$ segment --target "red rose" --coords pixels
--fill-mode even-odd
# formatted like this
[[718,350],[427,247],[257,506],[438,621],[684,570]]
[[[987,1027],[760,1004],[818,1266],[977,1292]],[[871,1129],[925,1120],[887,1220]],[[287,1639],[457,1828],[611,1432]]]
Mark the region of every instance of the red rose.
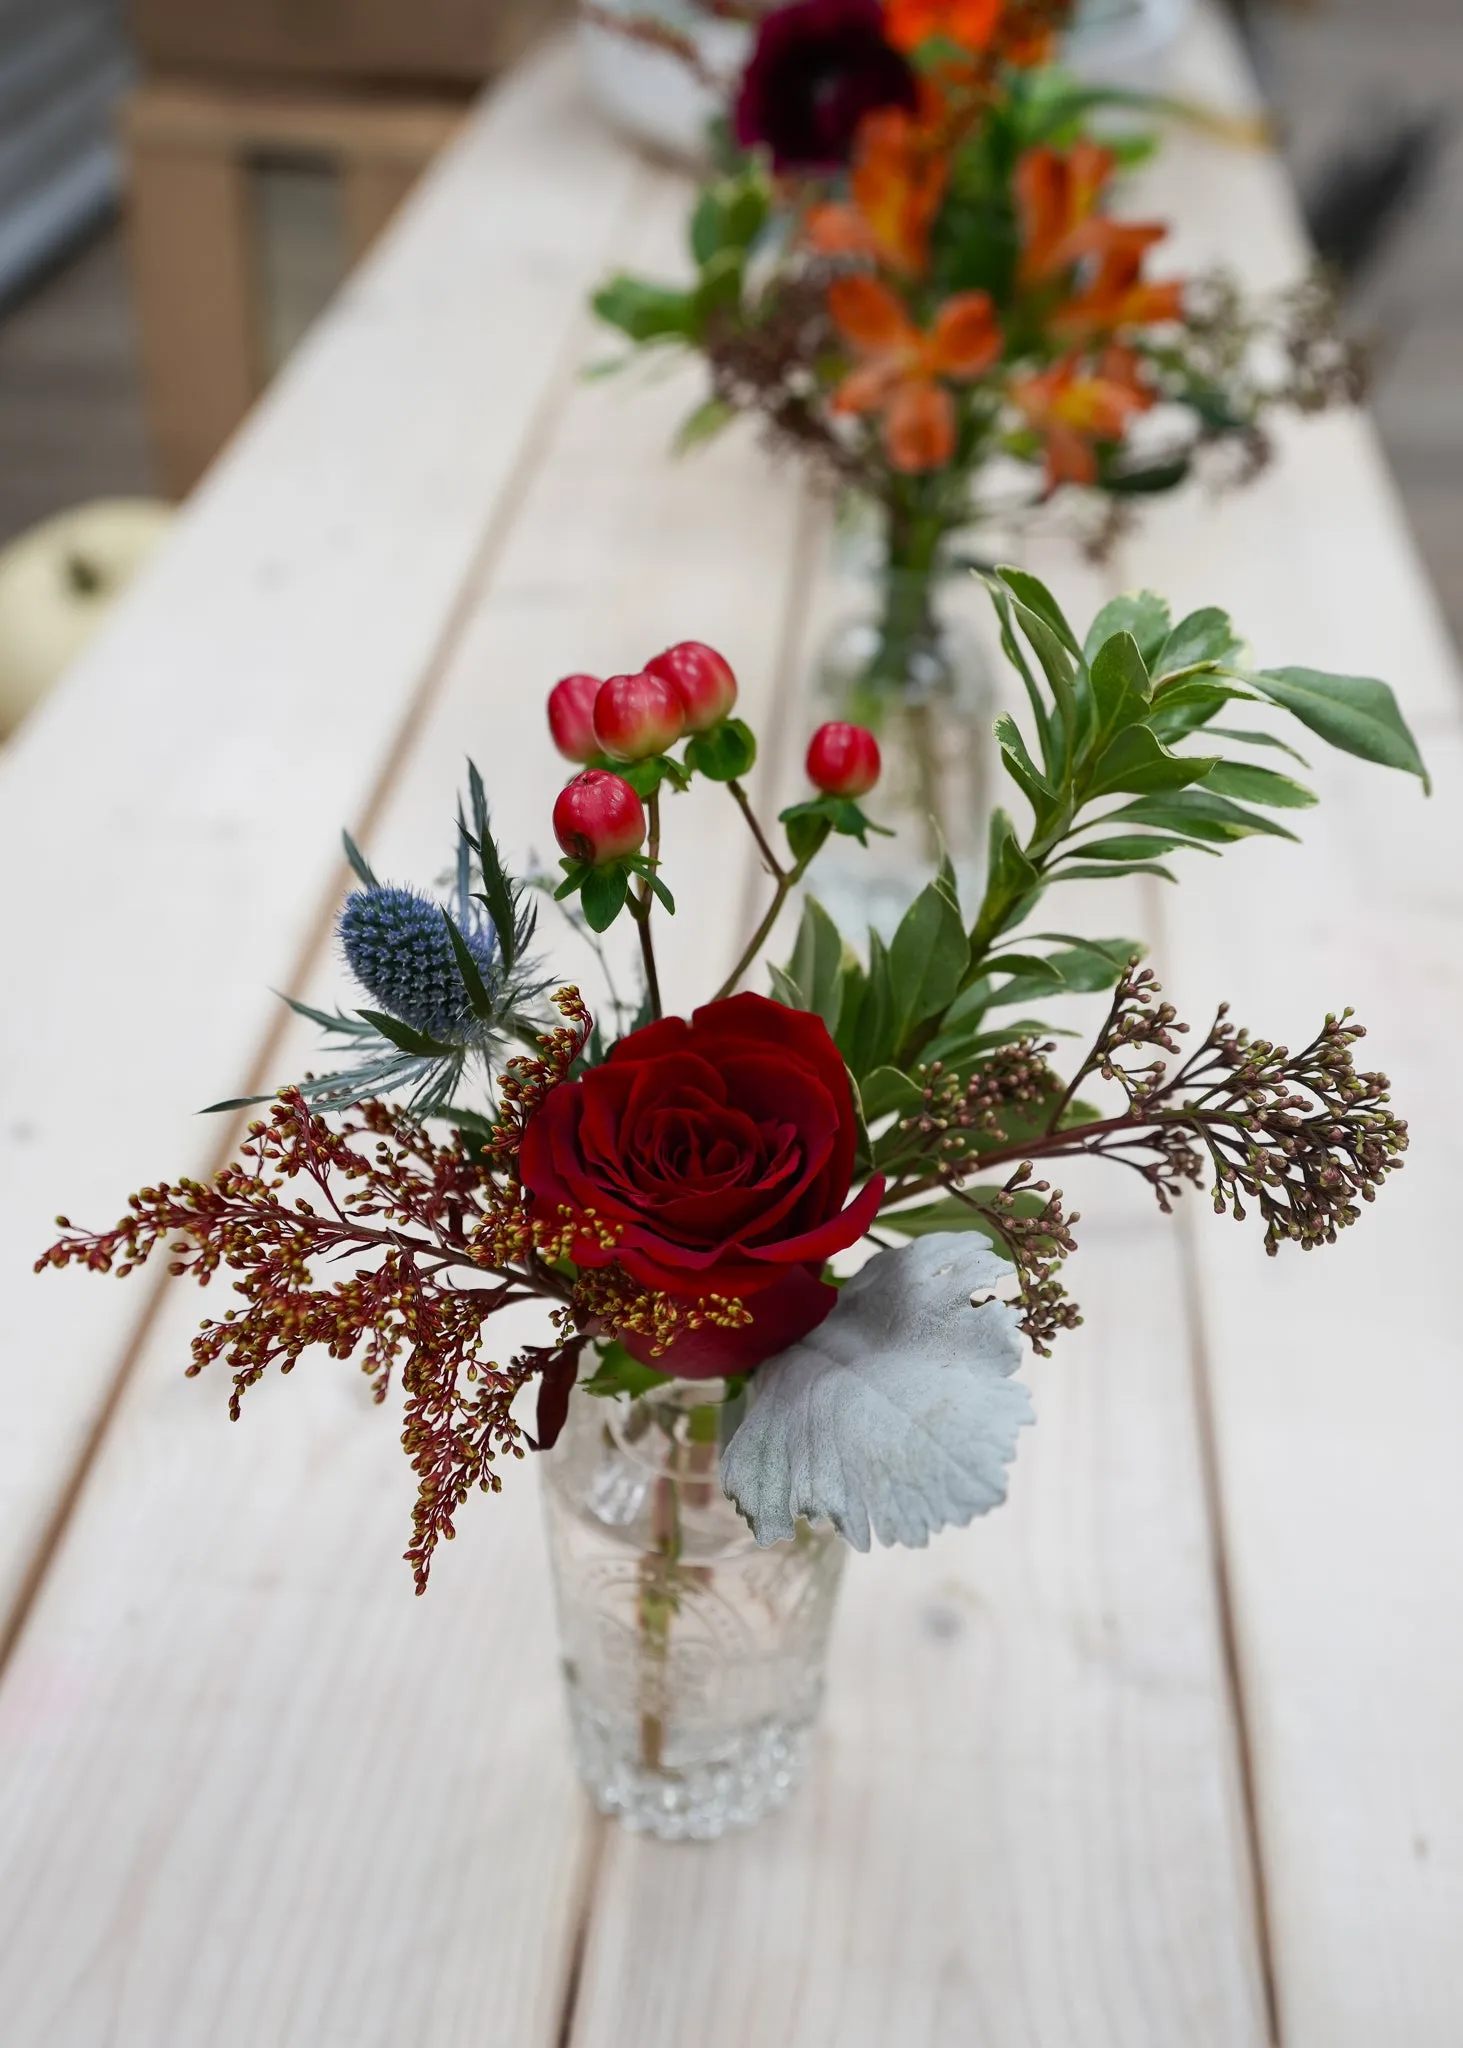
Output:
[[695,1379],[748,1371],[816,1328],[834,1306],[837,1291],[820,1277],[827,1258],[856,1241],[875,1220],[884,1184],[877,1177],[847,1206],[856,1141],[853,1096],[843,1061],[820,1019],[748,992],[648,1026],[622,1039],[602,1065],[551,1093],[527,1123],[519,1168],[535,1216],[556,1223],[562,1208],[595,1211],[596,1220],[619,1229],[612,1249],[586,1234],[572,1248],[575,1262],[590,1268],[618,1262],[637,1282],[685,1301],[715,1293],[739,1298],[754,1318],[750,1324],[683,1331],[659,1359],[649,1361],[646,1341],[626,1336],[628,1349],[664,1370]]

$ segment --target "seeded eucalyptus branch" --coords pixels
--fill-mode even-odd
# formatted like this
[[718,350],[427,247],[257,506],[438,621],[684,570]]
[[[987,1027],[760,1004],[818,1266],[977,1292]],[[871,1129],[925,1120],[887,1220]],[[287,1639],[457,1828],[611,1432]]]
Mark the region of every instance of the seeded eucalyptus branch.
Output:
[[[921,1108],[898,1122],[891,1156],[904,1162],[892,1193],[902,1199],[942,1189],[942,1200],[884,1214],[880,1223],[911,1236],[960,1226],[961,1212],[1006,1251],[1017,1271],[1021,1326],[1042,1354],[1056,1331],[1080,1320],[1055,1276],[1060,1262],[1077,1247],[1059,1195],[1034,1178],[1035,1163],[1084,1155],[1125,1165],[1145,1179],[1166,1214],[1185,1185],[1210,1186],[1215,1211],[1244,1221],[1248,1201],[1263,1219],[1268,1254],[1289,1240],[1309,1249],[1331,1241],[1360,1214],[1407,1148],[1407,1125],[1391,1113],[1386,1076],[1356,1069],[1351,1048],[1365,1033],[1347,1011],[1332,1017],[1300,1052],[1256,1039],[1231,1023],[1223,1005],[1203,1042],[1171,1072],[1159,1051],[1178,1056],[1187,1027],[1160,996],[1157,978],[1134,960],[1124,974],[1093,1046],[1064,1091],[1045,1061],[1054,1045],[1017,1041],[962,1082],[939,1065],[925,1071]],[[1094,1077],[1119,1085],[1126,1105],[1116,1114],[1071,1116],[1077,1088]],[[1051,1105],[1044,1129],[1013,1141],[1004,1125],[1008,1104],[1022,1110],[1039,1101]],[[1015,1160],[1021,1163],[1004,1185],[968,1187],[968,1176]]]

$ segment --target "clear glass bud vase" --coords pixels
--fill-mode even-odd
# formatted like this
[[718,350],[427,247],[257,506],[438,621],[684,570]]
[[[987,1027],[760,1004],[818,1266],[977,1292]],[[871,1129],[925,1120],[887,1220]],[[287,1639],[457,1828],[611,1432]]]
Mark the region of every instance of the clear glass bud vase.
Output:
[[846,930],[868,922],[888,931],[943,852],[948,852],[960,877],[976,880],[982,869],[990,813],[995,689],[987,652],[954,600],[969,598],[969,578],[937,567],[919,571],[878,564],[849,588],[832,630],[816,656],[813,713],[816,723],[835,718],[870,727],[878,737],[882,759],[881,781],[860,803],[869,816],[896,836],[871,838],[868,849],[837,838],[820,854],[812,887]]
[[793,1541],[760,1549],[718,1483],[718,1384],[674,1381],[632,1402],[575,1394],[561,1439],[545,1460],[544,1494],[558,1609],[562,1660],[576,1762],[595,1805],[632,1827],[665,1838],[712,1839],[731,1827],[748,1825],[782,1804],[802,1777],[821,1701],[826,1648],[845,1546],[832,1530],[800,1526]]

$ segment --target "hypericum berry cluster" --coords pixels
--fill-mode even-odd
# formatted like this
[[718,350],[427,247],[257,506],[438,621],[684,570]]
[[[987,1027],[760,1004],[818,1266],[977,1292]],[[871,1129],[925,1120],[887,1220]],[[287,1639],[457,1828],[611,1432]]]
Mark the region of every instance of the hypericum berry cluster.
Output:
[[[745,727],[727,730],[738,695],[735,675],[726,659],[706,644],[688,640],[669,647],[636,672],[600,677],[578,672],[560,679],[548,696],[548,718],[554,745],[565,758],[586,767],[563,791],[554,809],[554,829],[560,846],[570,859],[594,868],[614,863],[636,853],[647,835],[642,797],[653,794],[664,776],[680,779],[685,771],[663,759],[682,738],[691,738],[686,768],[712,773],[727,759],[733,775],[749,767],[755,747]],[[637,770],[634,782],[618,770]]]
[[[554,809],[554,830],[561,848],[571,861],[592,868],[610,866],[638,853],[648,833],[643,798],[653,795],[665,779],[680,787],[694,771],[734,786],[755,760],[755,741],[746,727],[732,716],[739,692],[735,674],[724,657],[704,642],[684,641],[669,647],[635,672],[601,678],[581,671],[564,676],[550,690],[547,708],[551,736],[559,753],[584,769],[562,791]],[[807,773],[821,798],[848,801],[865,795],[876,784],[882,767],[877,740],[866,728],[835,721],[817,729],[807,752]],[[666,755],[684,738],[689,741],[683,762],[668,761]]]
[[[875,827],[856,802],[874,786],[881,770],[878,744],[870,731],[845,723],[826,723],[813,735],[806,766],[816,794],[782,813],[791,860],[785,868],[757,822],[741,780],[756,762],[756,740],[747,725],[733,715],[739,691],[734,671],[723,656],[704,642],[683,640],[654,657],[639,671],[600,678],[582,671],[566,675],[550,690],[547,706],[549,729],[558,752],[581,767],[554,802],[553,826],[566,876],[555,892],[559,900],[575,896],[591,929],[603,932],[626,909],[641,925],[641,947],[653,1009],[657,998],[648,921],[653,897],[671,912],[675,903],[660,876],[660,788],[685,789],[697,774],[725,785],[748,821],[767,871],[784,895],[832,832],[864,838]],[[669,752],[684,740],[681,754]]]
[[601,678],[580,672],[565,677],[555,685],[548,699],[549,723],[555,746],[567,759],[587,765],[605,759],[633,762],[664,753],[685,735],[709,731],[732,713],[738,696],[735,674],[722,656],[704,643],[689,641],[675,644],[648,662],[642,671]]

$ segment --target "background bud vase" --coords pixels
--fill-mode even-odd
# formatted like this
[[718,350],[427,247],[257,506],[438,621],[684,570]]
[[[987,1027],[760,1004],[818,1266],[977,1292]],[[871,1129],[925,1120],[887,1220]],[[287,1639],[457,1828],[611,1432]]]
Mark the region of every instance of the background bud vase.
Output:
[[[871,873],[931,852],[939,835],[976,887],[986,819],[980,749],[989,723],[976,655],[948,624],[939,577],[940,551],[988,553],[991,533],[1063,536],[1101,554],[1140,504],[1203,477],[1212,487],[1246,482],[1271,455],[1270,417],[1354,401],[1363,367],[1317,278],[1254,300],[1220,274],[1180,276],[1165,261],[1166,222],[1143,217],[1124,180],[1158,147],[1160,118],[1216,124],[1209,111],[1073,77],[1055,60],[1074,19],[1073,0],[793,0],[763,11],[733,0],[722,12],[757,19],[745,63],[725,83],[716,164],[691,206],[679,271],[662,279],[616,273],[593,296],[597,316],[627,344],[621,360],[695,358],[705,381],[675,440],[680,452],[698,449],[741,417],[753,419],[770,453],[791,457],[819,487],[877,519],[884,543],[870,600],[824,652],[819,719],[870,725],[888,763],[880,801],[886,815],[936,823],[884,847]],[[626,37],[706,82],[701,47],[664,20],[595,15]],[[1169,0],[1100,0],[1078,20],[1073,47],[1090,54],[1121,24],[1168,12]],[[874,884],[856,907],[885,924],[900,892]],[[1134,129],[1133,113],[1147,107],[1154,132]]]
[[991,661],[970,617],[979,592],[968,571],[927,535],[911,540],[890,532],[879,540],[870,533],[840,545],[831,626],[813,652],[813,716],[867,726],[878,738],[884,769],[865,806],[870,816],[895,836],[872,838],[867,849],[838,845],[820,863],[817,890],[835,916],[890,929],[942,849],[948,850],[959,874],[973,881],[982,866],[994,771],[991,728],[998,707]]
[[794,1540],[760,1548],[717,1480],[723,1383],[670,1381],[628,1403],[575,1392],[564,1432],[546,1461],[544,1496],[558,1608],[563,1669],[577,1767],[597,1808],[662,1839],[710,1839],[733,1827],[750,1824],[781,1805],[802,1778],[821,1701],[826,1647],[846,1547],[830,1528],[800,1524]]

